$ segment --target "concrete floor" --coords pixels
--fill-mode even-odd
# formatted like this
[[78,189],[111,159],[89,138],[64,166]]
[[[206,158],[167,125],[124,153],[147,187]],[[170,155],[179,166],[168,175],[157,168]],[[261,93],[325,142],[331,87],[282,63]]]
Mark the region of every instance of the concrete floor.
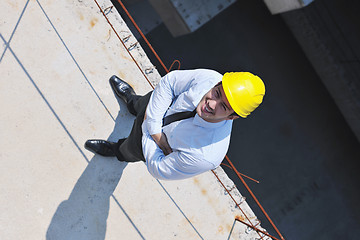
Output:
[[[249,182],[253,190],[286,239],[327,239],[358,239],[360,232],[360,209],[358,205],[360,198],[360,176],[358,172],[360,164],[360,148],[358,142],[311,65],[280,15],[272,16],[261,0],[239,0],[196,32],[177,38],[173,38],[163,24],[151,31],[147,37],[167,66],[175,59],[181,60],[181,69],[204,68],[211,68],[223,73],[227,71],[251,71],[261,76],[266,83],[267,93],[263,103],[248,119],[235,121],[231,144],[228,156],[236,163],[238,170],[261,181],[259,185]],[[262,225],[271,231],[263,216],[253,203],[248,200],[259,218],[263,221]],[[238,188],[246,195],[242,185],[238,181]],[[236,178],[229,172],[230,177]]]
[[[181,181],[158,181],[151,176],[143,163],[128,164],[93,154],[83,148],[86,139],[95,138],[114,140],[125,137],[129,134],[134,118],[127,110],[124,103],[117,101],[108,83],[109,77],[115,74],[129,82],[138,94],[145,94],[152,89],[145,76],[155,83],[161,79],[130,31],[108,1],[98,1],[122,39],[127,39],[126,46],[122,45],[94,1],[78,1],[6,0],[0,9],[1,20],[0,25],[0,102],[1,106],[0,123],[0,240],[25,239],[34,240],[43,239],[52,240],[155,239],[254,239],[257,234],[235,220],[235,217],[245,218],[243,213],[236,206],[212,172],[208,172],[193,178]],[[216,172],[238,201],[243,198],[220,167]],[[240,206],[252,222],[257,222],[256,217],[245,201]],[[138,68],[126,49],[130,51],[139,64]]]

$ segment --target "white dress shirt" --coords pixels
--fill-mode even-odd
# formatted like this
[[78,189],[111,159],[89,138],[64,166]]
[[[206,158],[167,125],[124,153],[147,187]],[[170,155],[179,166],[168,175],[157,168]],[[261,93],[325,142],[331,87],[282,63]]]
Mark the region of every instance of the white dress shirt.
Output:
[[[148,170],[152,176],[158,179],[170,180],[185,179],[215,168],[219,166],[225,156],[229,146],[232,124],[232,120],[227,120],[216,123],[211,123],[204,120],[197,114],[192,118],[174,122],[162,128],[162,120],[165,116],[170,115],[176,112],[187,111],[193,111],[197,106],[205,94],[213,87],[222,80],[222,75],[216,71],[203,69],[196,70],[181,70],[173,71],[164,76],[154,90],[150,99],[146,112],[147,117],[142,126],[143,137],[142,138],[142,148]],[[173,151],[172,153],[166,156],[150,136],[161,132],[165,133],[169,144]]]

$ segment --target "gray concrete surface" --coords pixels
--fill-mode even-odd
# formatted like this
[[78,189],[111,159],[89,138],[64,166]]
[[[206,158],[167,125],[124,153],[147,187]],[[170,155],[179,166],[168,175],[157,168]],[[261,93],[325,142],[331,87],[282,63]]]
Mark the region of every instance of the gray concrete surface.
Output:
[[[172,182],[158,181],[150,176],[143,163],[128,164],[119,162],[114,158],[106,158],[94,155],[83,148],[83,144],[88,138],[116,139],[126,137],[129,133],[134,117],[129,114],[123,103],[117,102],[108,83],[108,78],[115,74],[128,81],[140,95],[152,90],[140,70],[146,71],[152,83],[156,83],[160,77],[125,24],[111,6],[111,1],[99,1],[121,38],[126,39],[126,45],[139,64],[138,68],[124,47],[117,38],[94,1],[47,1],[37,0],[19,1],[7,0],[1,3],[0,42],[1,57],[0,64],[0,101],[1,105],[0,126],[0,240],[27,239],[67,240],[138,239],[256,239],[257,234],[235,221],[235,217],[245,218],[226,193],[213,173],[209,172],[188,180]],[[244,201],[240,206],[252,222],[256,222],[256,216]],[[228,188],[233,188],[232,182],[219,167],[216,172]],[[241,196],[237,189],[232,189],[234,196],[239,201]]]
[[232,4],[236,0],[204,0],[200,1],[186,0],[149,0],[152,6],[161,18],[163,22],[167,27],[174,37],[176,37],[187,34],[196,30],[205,24],[222,11]]
[[360,18],[357,16],[360,9],[360,2],[354,1],[319,0],[310,6],[299,11],[290,12],[282,15],[282,16],[301,46],[306,55],[342,113],[345,119],[360,143],[360,48],[358,43],[360,40]]
[[264,0],[265,3],[272,14],[277,14],[286,12],[304,7],[314,1],[312,0]]

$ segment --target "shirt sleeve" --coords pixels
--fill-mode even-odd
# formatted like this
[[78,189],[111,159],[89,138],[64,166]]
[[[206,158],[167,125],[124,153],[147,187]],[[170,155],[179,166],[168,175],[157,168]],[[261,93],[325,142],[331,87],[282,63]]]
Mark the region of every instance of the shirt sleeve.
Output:
[[152,138],[149,133],[145,133],[142,138],[143,152],[146,162],[147,168],[150,174],[154,177],[158,179],[165,180],[178,180],[187,178],[192,177],[199,174],[215,168],[216,166],[209,162],[204,160],[198,159],[191,155],[179,151],[175,151],[170,154],[165,156],[162,151],[157,145]]
[[146,112],[147,119],[146,123],[147,125],[147,129],[151,135],[161,132],[162,124],[162,120],[168,108],[171,104],[180,94],[188,89],[191,83],[193,70],[177,70],[169,73],[164,76],[154,90],[152,95],[149,101]]

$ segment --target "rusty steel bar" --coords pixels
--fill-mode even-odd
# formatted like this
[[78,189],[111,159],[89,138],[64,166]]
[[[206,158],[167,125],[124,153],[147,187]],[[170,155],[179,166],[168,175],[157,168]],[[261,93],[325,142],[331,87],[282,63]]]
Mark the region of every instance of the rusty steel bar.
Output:
[[241,220],[240,218],[236,217],[235,220],[240,222],[251,228],[256,231],[260,232],[269,237],[275,240],[281,240],[277,238],[262,230],[252,226],[249,224]]
[[150,49],[158,60],[162,66],[165,70],[166,72],[170,72],[169,71],[160,58],[156,52],[153,48],[152,46],[145,36],[136,23],[128,11],[125,6],[122,2],[121,0],[117,0],[118,2],[121,6],[127,15],[128,16],[135,27],[140,34],[141,36],[149,47]]
[[[248,178],[248,179],[253,181],[259,184],[260,182],[259,181],[252,178],[244,174],[240,173],[242,176]],[[233,170],[234,172],[234,170],[231,166],[224,163],[221,163],[221,165],[223,165]]]
[[249,187],[241,176],[241,175],[237,170],[233,164],[227,156],[226,155],[226,159],[244,185],[257,204],[268,220],[277,233],[280,237],[282,239],[284,239],[280,232],[275,225],[262,206],[258,200]]
[[111,27],[122,44],[134,62],[140,70],[143,75],[146,79],[152,88],[154,88],[154,87],[150,81],[142,70],[138,63],[137,62],[128,49],[125,44],[123,40],[122,40],[106,15],[96,0],[94,0],[94,1],[105,18]]
[[[252,227],[253,228],[257,229],[256,226],[254,226],[249,218],[234,198],[230,192],[223,183],[215,172],[214,170],[211,170],[220,183],[229,195],[236,205],[240,210],[245,217],[250,223]],[[258,232],[257,232],[261,238],[262,238]]]
[[171,72],[171,70],[173,66],[177,61],[178,64],[178,71],[180,68],[181,64],[179,60],[174,60],[169,69]]

